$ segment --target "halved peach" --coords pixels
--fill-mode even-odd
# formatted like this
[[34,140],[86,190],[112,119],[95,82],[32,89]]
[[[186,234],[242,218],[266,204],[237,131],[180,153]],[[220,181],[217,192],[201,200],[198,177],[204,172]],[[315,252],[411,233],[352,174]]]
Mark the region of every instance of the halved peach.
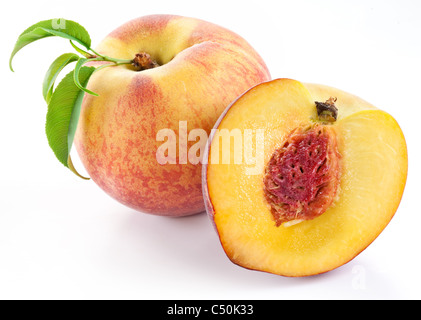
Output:
[[207,163],[203,167],[203,188],[207,211],[215,226],[224,250],[231,261],[246,268],[287,276],[307,276],[323,273],[336,268],[350,261],[366,248],[384,229],[397,211],[405,186],[407,174],[407,149],[403,134],[397,122],[388,114],[357,97],[333,88],[311,84],[305,84],[289,79],[277,79],[256,86],[237,99],[222,115],[216,125],[208,144]]

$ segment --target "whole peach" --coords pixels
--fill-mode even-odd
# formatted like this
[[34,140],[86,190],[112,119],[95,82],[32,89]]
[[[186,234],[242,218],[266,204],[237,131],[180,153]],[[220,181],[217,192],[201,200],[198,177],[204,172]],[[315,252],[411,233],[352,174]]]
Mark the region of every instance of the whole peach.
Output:
[[[139,53],[150,55],[157,67],[139,72],[128,64],[106,68],[94,74],[89,83],[89,89],[99,94],[99,98],[86,94],[83,104],[75,142],[81,160],[93,181],[111,196],[123,204],[140,211],[157,215],[178,216],[194,214],[205,210],[201,187],[201,164],[185,161],[186,151],[177,144],[177,158],[166,164],[160,164],[157,159],[157,151],[164,142],[157,139],[158,132],[164,128],[176,133],[177,141],[169,142],[187,141],[184,133],[179,132],[180,123],[186,123],[188,132],[193,129],[202,129],[209,133],[221,113],[235,98],[254,85],[270,79],[269,71],[262,59],[246,41],[235,33],[211,23],[196,19],[169,15],[154,15],[138,18],[123,25],[106,37],[96,50],[103,55],[124,59],[132,59]],[[188,141],[187,150],[197,141]]]

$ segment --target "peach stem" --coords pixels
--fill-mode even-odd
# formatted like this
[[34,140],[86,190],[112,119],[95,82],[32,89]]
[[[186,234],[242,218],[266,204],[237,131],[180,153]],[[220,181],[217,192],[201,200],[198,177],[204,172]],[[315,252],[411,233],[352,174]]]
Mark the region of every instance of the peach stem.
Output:
[[136,54],[135,58],[132,61],[132,65],[139,71],[155,68],[160,66],[159,65],[155,60],[154,61],[148,53],[144,52],[139,52],[141,53]]
[[315,102],[317,108],[318,116],[321,121],[334,122],[337,120],[338,113],[338,109],[335,105],[336,100],[337,102],[337,97],[331,97],[325,102]]

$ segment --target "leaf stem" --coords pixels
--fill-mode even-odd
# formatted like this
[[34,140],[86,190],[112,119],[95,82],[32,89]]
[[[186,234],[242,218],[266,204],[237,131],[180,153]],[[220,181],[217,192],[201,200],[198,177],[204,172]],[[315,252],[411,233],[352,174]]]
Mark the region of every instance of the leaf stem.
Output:
[[107,67],[114,66],[116,65],[114,64],[105,64],[103,65],[102,65],[96,68],[94,72],[97,72]]
[[94,49],[90,48],[90,52],[91,51],[96,55],[102,58],[103,60],[100,61],[105,61],[112,62],[116,65],[131,64],[132,64],[133,60],[123,59],[118,59],[109,57],[101,54],[95,51]]

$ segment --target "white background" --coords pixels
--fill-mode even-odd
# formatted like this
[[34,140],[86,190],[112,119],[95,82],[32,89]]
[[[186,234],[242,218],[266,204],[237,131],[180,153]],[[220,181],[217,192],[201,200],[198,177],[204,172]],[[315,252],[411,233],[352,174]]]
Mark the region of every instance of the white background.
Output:
[[[0,298],[5,299],[247,299],[421,299],[420,203],[421,157],[420,146],[421,2],[416,0],[378,1],[217,1],[113,1],[38,1],[10,1],[0,12],[2,39],[0,58],[1,81],[0,156]],[[178,219],[151,216],[128,209],[107,196],[94,183],[78,179],[57,161],[48,146],[44,131],[46,107],[40,90],[43,76],[52,60],[62,53],[72,51],[67,41],[59,39],[44,39],[23,49],[14,60],[15,73],[8,71],[8,59],[17,37],[25,28],[41,20],[61,17],[78,21],[90,32],[94,46],[116,27],[133,18],[151,13],[171,13],[199,18],[219,24],[238,33],[248,40],[265,60],[274,78],[283,77],[330,85],[358,95],[393,115],[401,125],[407,140],[409,152],[409,175],[406,190],[400,207],[391,223],[373,244],[350,263],[329,273],[313,277],[292,279],[244,269],[232,264],[225,255],[206,214]]]

